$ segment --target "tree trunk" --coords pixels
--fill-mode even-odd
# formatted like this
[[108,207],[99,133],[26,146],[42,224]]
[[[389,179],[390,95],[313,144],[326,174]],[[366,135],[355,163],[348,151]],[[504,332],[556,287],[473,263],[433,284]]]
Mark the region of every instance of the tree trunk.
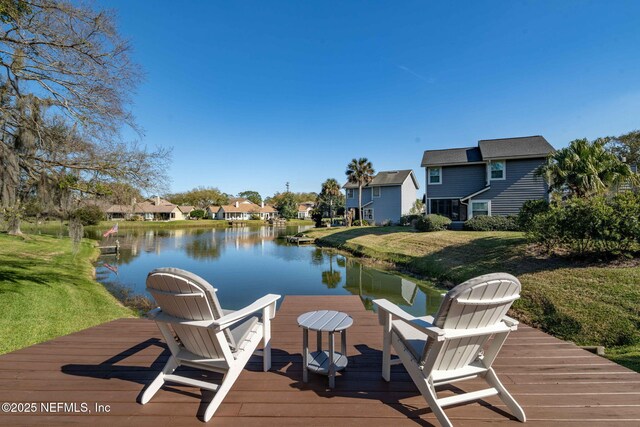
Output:
[[359,212],[359,218],[360,224],[358,225],[362,226],[363,224],[362,200],[361,199],[362,194],[361,189],[362,191],[362,187],[360,184],[359,189],[359,196],[358,200]]
[[9,235],[21,235],[23,234],[20,228],[21,217],[20,212],[20,204],[18,200],[13,208],[9,208],[5,209],[5,218],[8,223],[8,231],[7,231]]
[[330,203],[330,224],[333,225],[333,207],[332,209],[333,200],[331,200]]

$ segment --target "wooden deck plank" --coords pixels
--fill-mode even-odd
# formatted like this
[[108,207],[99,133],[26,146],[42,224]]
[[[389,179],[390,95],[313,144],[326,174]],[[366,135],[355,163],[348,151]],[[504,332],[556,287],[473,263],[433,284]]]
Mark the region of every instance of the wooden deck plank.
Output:
[[[215,425],[260,425],[307,426],[334,423],[357,426],[434,424],[436,420],[401,365],[392,369],[392,383],[385,383],[380,377],[382,335],[375,314],[365,311],[359,298],[354,296],[286,296],[273,323],[273,371],[268,373],[261,372],[261,359],[253,357],[214,417]],[[169,356],[153,322],[140,319],[122,319],[0,356],[0,402],[81,402],[109,404],[112,408],[109,414],[0,414],[0,425],[62,424],[123,425],[203,425],[196,415],[202,408],[200,390],[176,385],[165,386],[147,405],[137,405],[136,400],[142,389],[157,373]],[[562,426],[627,426],[640,424],[640,375],[634,372],[535,329],[522,325],[508,340],[494,366],[506,386],[522,404],[528,417],[527,425]],[[348,312],[354,320],[354,326],[348,330],[348,355],[350,359],[347,371],[338,375],[335,389],[328,390],[326,377],[310,374],[308,384],[302,383],[301,356],[301,331],[295,322],[300,313],[319,309],[332,309]],[[447,413],[457,426],[494,425],[522,425],[510,416],[499,399],[493,397],[479,402],[446,409]],[[479,389],[484,383],[478,379],[456,385],[465,390]],[[451,395],[456,388],[449,386],[440,395]],[[186,374],[197,376],[202,372],[185,368]]]

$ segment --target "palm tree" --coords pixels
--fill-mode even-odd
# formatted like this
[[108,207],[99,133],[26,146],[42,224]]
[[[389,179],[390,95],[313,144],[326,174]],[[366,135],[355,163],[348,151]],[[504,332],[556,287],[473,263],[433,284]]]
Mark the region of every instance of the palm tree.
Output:
[[328,178],[322,185],[321,191],[319,197],[322,200],[326,202],[329,206],[329,208],[331,223],[333,223],[333,206],[335,202],[341,195],[340,186],[336,179]]
[[360,223],[361,227],[363,222],[362,207],[362,187],[370,183],[373,178],[374,170],[371,162],[366,158],[354,159],[348,164],[345,174],[347,175],[349,183],[357,184],[359,192],[358,197],[358,208]]
[[570,196],[587,197],[605,192],[609,188],[618,186],[626,182],[636,183],[638,178],[626,163],[622,162],[616,155],[605,149],[604,141],[598,140],[590,142],[586,139],[576,139],[567,147],[559,150],[552,154],[543,165],[536,170],[536,175],[544,177],[549,185],[550,191],[568,192]]

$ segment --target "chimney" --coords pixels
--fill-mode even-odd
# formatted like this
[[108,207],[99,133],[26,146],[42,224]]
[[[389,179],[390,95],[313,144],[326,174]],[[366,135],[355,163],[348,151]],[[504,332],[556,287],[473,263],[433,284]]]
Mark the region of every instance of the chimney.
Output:
[[264,202],[261,202],[261,208],[264,208]]
[[238,208],[239,206],[239,201],[236,201],[235,203],[235,207]]
[[155,203],[157,206],[160,205],[160,196],[156,196],[155,198],[156,202]]

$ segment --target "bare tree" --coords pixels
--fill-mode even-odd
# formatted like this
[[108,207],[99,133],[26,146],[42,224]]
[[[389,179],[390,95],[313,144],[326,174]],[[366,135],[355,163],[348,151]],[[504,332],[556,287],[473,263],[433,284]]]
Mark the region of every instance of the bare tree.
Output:
[[[158,182],[166,182],[164,168],[170,152],[163,149],[149,151],[137,143],[123,142],[120,132],[124,125],[139,132],[132,114],[127,110],[130,95],[141,78],[140,69],[129,59],[130,46],[116,31],[114,15],[107,11],[99,11],[63,0],[0,0],[0,202],[2,207],[19,211],[21,201],[29,194],[43,195],[53,189],[62,189],[65,197],[74,192],[100,193],[102,183],[125,182],[139,188],[150,189]],[[9,232],[19,233],[19,225]]]

